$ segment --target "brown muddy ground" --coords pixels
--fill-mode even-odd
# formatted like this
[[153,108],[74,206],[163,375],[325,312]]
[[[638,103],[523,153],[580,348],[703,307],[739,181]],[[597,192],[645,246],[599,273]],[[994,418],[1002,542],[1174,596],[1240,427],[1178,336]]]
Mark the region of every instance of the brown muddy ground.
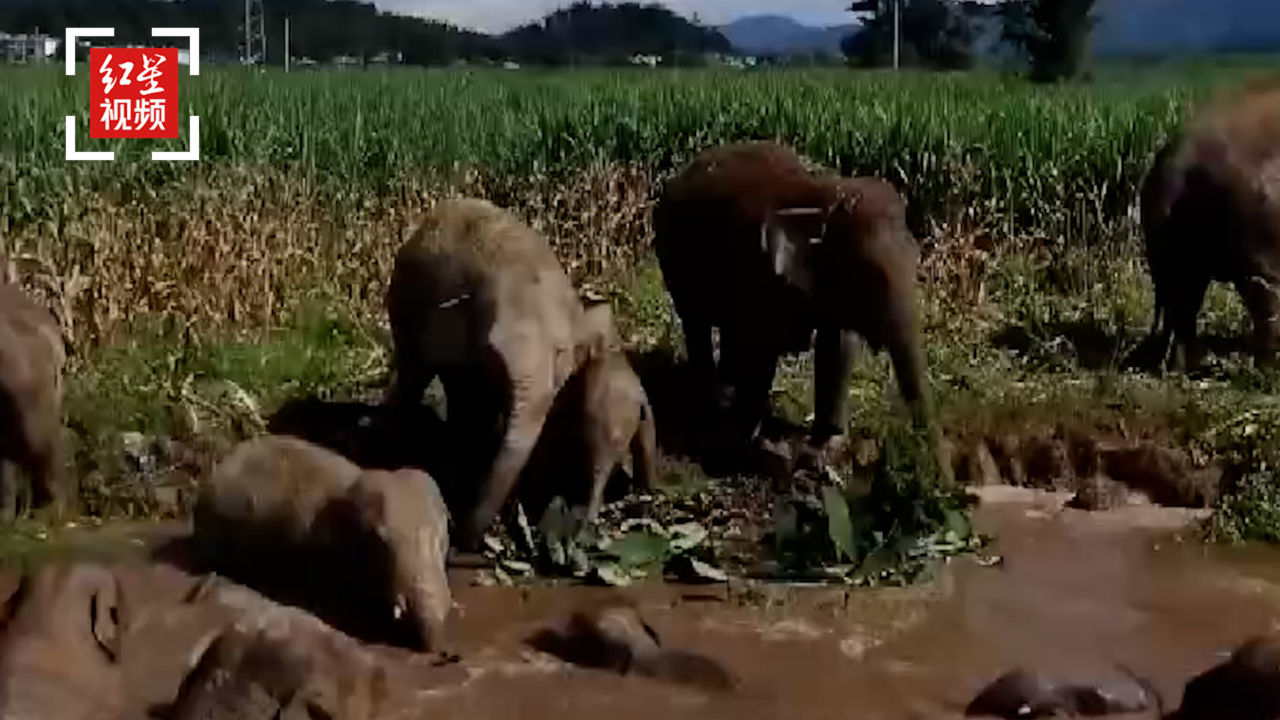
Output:
[[[463,662],[441,669],[418,663],[408,670],[413,686],[395,717],[443,720],[718,718],[955,718],[979,687],[1017,663],[1078,679],[1124,679],[1113,663],[1122,662],[1153,680],[1171,704],[1177,704],[1184,680],[1209,666],[1248,635],[1273,628],[1280,617],[1280,555],[1267,549],[1210,547],[1177,539],[1176,532],[1195,512],[1139,505],[1095,514],[1060,507],[1070,495],[994,487],[981,490],[984,500],[975,517],[981,531],[995,534],[1001,563],[987,568],[971,559],[959,560],[934,584],[906,589],[852,590],[771,586],[747,592],[723,586],[650,586],[630,589],[667,646],[693,650],[718,660],[740,680],[737,691],[712,695],[658,681],[569,666],[528,646],[528,638],[603,590],[579,587],[481,587],[468,584],[468,571],[456,572],[453,643]],[[157,702],[173,691],[200,631],[199,622],[184,629],[155,619],[136,632],[124,654],[132,676],[147,686],[144,693]],[[139,593],[162,605],[182,595],[179,586]]]

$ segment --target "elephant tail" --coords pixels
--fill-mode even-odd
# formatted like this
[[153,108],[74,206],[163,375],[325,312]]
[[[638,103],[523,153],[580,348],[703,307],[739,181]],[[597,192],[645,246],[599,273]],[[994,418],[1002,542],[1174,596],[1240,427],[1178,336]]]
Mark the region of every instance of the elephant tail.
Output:
[[636,433],[632,439],[630,447],[633,465],[633,483],[646,490],[652,490],[656,485],[657,445],[656,434],[656,424],[653,411],[646,393],[642,390],[640,397],[640,422]]

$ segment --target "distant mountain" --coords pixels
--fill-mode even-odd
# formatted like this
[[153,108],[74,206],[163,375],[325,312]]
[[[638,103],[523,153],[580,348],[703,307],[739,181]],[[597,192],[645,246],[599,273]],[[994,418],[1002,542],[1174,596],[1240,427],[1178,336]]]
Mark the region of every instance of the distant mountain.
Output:
[[819,52],[840,54],[840,41],[857,28],[856,23],[826,27],[811,27],[783,15],[754,15],[744,17],[717,28],[738,52],[757,55],[774,54],[782,55]]
[[[1099,19],[1092,37],[1094,51],[1098,56],[1171,55],[1231,52],[1280,51],[1280,0],[1102,0],[1098,0],[1093,14]],[[841,38],[857,30],[857,23],[823,28],[808,26],[784,15],[768,14],[746,16],[718,28],[738,52],[754,54],[793,54],[821,50],[838,54]],[[962,2],[975,27],[977,55],[990,58],[1007,54],[1011,50],[1000,41],[1000,22],[994,11],[998,6],[986,3]]]

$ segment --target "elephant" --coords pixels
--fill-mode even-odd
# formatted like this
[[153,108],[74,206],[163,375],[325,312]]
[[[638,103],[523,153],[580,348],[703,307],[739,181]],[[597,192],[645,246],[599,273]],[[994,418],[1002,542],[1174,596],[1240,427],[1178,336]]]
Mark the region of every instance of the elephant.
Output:
[[[561,494],[569,504],[584,508],[583,519],[589,522],[597,517],[604,503],[606,486],[623,457],[630,451],[632,460],[632,485],[648,492],[656,486],[657,439],[654,414],[643,384],[622,350],[611,327],[605,327],[607,351],[593,356],[572,376],[558,395],[537,448],[517,489],[518,497],[536,522],[556,494]],[[592,321],[611,326],[611,311],[606,303],[588,308],[587,314]]]
[[529,641],[532,646],[574,664],[613,671],[623,675],[636,675],[715,692],[732,691],[738,684],[737,678],[714,659],[698,653],[664,646],[658,634],[631,600],[621,595],[609,595],[573,612],[560,627],[547,628],[534,634]]
[[[888,349],[900,389],[917,425],[929,428],[934,451],[941,457],[941,435],[934,423],[916,311],[918,245],[907,224],[905,200],[888,181],[870,177],[844,177],[830,171],[811,169],[792,148],[775,142],[751,141],[706,148],[663,187],[653,210],[654,245],[663,277],[684,333],[689,366],[700,388],[715,388],[710,401],[719,417],[714,425],[719,452],[736,454],[755,434],[768,411],[769,393],[779,356],[815,349],[814,417],[808,433],[812,444],[821,449],[845,433],[846,385],[859,336],[875,350]],[[719,358],[713,357],[713,328],[719,332]]]
[[344,632],[376,642],[387,642],[428,653],[441,647],[444,625],[452,603],[445,565],[448,548],[448,511],[431,476],[419,469],[365,470],[334,452],[291,436],[265,435],[243,442],[221,460],[197,490],[192,520],[192,544],[207,568],[226,574],[283,601],[307,607]]
[[1270,79],[1224,95],[1197,112],[1181,130],[1159,147],[1139,191],[1139,211],[1146,258],[1154,287],[1154,315],[1149,335],[1126,364],[1186,371],[1199,365],[1203,357],[1196,340],[1198,314],[1211,281],[1232,283],[1252,320],[1252,355],[1257,366],[1273,365],[1280,326],[1280,141],[1280,82]]
[[120,656],[121,641],[130,621],[117,577],[107,567],[92,563],[51,561],[25,573],[5,607],[5,625],[0,644],[0,717],[36,720],[104,720],[117,717],[125,706],[125,691]]
[[1185,684],[1180,706],[1164,717],[1171,720],[1258,720],[1280,716],[1280,644],[1272,635],[1257,635],[1244,640],[1226,660],[1193,677]]
[[[194,667],[183,678],[175,698],[163,714],[167,720],[271,720],[275,718],[307,718],[313,720],[362,720],[378,717],[379,702],[385,701],[387,678],[378,660],[352,639],[332,630],[320,620],[298,608],[276,604],[249,591],[252,598],[246,602],[241,617],[209,638]],[[227,587],[207,595],[226,597]]]
[[72,510],[77,493],[73,476],[65,472],[63,465],[62,421],[63,379],[67,357],[67,346],[59,323],[47,309],[39,305],[16,284],[0,282],[0,459],[0,520],[11,522],[18,514],[19,484],[17,474],[20,469],[30,484],[32,509],[50,507],[58,517]]
[[581,364],[603,346],[598,325],[589,320],[580,298],[548,242],[511,212],[481,198],[441,199],[398,250],[385,299],[393,342],[393,380],[383,400],[391,408],[417,404],[430,381],[439,376],[446,395],[446,420],[461,477],[479,479],[472,486],[467,479],[467,494],[475,493],[456,523],[455,540],[461,550],[477,550],[489,523],[502,511],[535,447],[557,394]]
[[1132,683],[1060,682],[1039,672],[1022,667],[1017,667],[1003,674],[980,691],[965,709],[965,716],[996,717],[1011,719],[1038,717],[1090,717],[1132,714],[1148,711],[1154,704],[1162,714],[1162,700],[1155,686],[1147,679],[1137,675],[1122,664],[1119,669],[1131,677]]

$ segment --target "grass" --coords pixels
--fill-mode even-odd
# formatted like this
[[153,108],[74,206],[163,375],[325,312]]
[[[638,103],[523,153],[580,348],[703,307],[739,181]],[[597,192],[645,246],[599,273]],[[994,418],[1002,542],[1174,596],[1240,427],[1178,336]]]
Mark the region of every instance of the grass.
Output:
[[[1132,208],[1137,185],[1157,145],[1179,126],[1189,105],[1221,85],[1277,68],[1271,58],[1216,67],[1124,69],[1085,86],[1041,88],[993,75],[802,71],[592,71],[569,73],[404,70],[281,74],[212,67],[181,81],[182,114],[200,115],[202,160],[192,165],[148,162],[149,150],[186,148],[187,139],[125,142],[87,139],[88,79],[53,68],[0,69],[0,235],[5,253],[37,257],[24,283],[59,312],[75,344],[66,414],[88,507],[93,514],[139,516],[182,511],[156,490],[194,470],[170,454],[144,483],[133,443],[220,438],[204,455],[261,428],[261,416],[281,400],[308,392],[347,397],[376,389],[386,368],[387,334],[381,301],[395,248],[416,217],[434,198],[459,193],[483,195],[517,210],[552,241],[576,283],[594,285],[609,294],[628,344],[641,348],[680,348],[682,341],[651,252],[648,209],[659,183],[695,152],[715,142],[775,136],[842,172],[884,175],[902,187],[925,248],[922,307],[933,391],[950,436],[1066,422],[1151,437],[1210,456],[1241,457],[1219,430],[1271,401],[1277,382],[1228,352],[1205,378],[1120,373],[1116,360],[1144,334],[1151,315],[1150,284],[1138,247]],[[863,356],[850,383],[852,433],[884,437],[900,413],[887,357]],[[775,407],[798,422],[810,411],[807,356],[788,361],[775,386]],[[1238,335],[1243,323],[1238,301],[1222,288],[1213,288],[1201,323],[1209,334]],[[115,163],[66,163],[62,156],[62,117],[78,115],[81,150],[116,149]],[[1259,518],[1274,504],[1265,498],[1221,516]],[[1267,536],[1248,521],[1233,522],[1239,536]]]

